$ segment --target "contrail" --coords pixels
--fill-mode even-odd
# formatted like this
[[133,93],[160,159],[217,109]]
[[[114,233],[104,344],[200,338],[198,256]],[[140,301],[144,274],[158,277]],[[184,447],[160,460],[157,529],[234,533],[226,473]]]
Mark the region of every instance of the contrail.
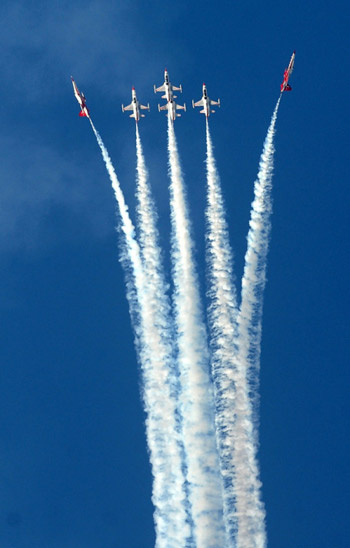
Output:
[[240,474],[239,465],[236,461],[236,400],[237,378],[236,358],[237,350],[236,332],[238,307],[233,277],[233,255],[229,242],[228,229],[225,217],[224,206],[220,182],[213,153],[213,148],[207,119],[206,123],[207,165],[207,202],[206,217],[207,221],[206,244],[208,271],[209,298],[208,317],[211,337],[210,342],[212,353],[212,374],[214,383],[215,405],[216,411],[215,418],[221,473],[223,484],[223,501],[224,517],[228,547],[234,547],[238,527],[236,509],[238,504],[235,480],[235,473]]
[[208,312],[211,331],[212,365],[215,393],[216,415],[216,424],[220,461],[220,465],[223,482],[224,517],[227,537],[227,543],[230,548],[257,548],[263,546],[264,524],[264,512],[260,497],[260,485],[256,454],[252,433],[251,412],[245,366],[239,359],[239,340],[237,340],[237,300],[233,277],[233,254],[230,246],[219,177],[216,167],[208,121],[206,126],[208,202],[206,214],[207,218],[207,255],[209,270],[209,293],[210,303]]
[[[250,226],[247,239],[248,241],[242,285],[241,304],[237,320],[238,328],[238,349],[239,353],[237,362],[239,377],[242,377],[242,391],[237,394],[238,419],[236,429],[243,434],[242,441],[237,433],[236,448],[237,460],[247,462],[245,474],[236,474],[237,494],[237,511],[238,521],[237,548],[265,548],[267,544],[265,522],[265,508],[260,496],[261,485],[257,460],[258,442],[257,428],[260,348],[263,295],[265,284],[266,261],[270,228],[270,217],[272,210],[271,198],[274,148],[273,141],[280,97],[276,105],[266,137],[260,161],[260,167],[254,187],[254,200],[252,204]],[[245,502],[240,509],[239,500]],[[255,512],[249,512],[252,506]],[[246,491],[250,483],[251,489]]]
[[[89,118],[93,130],[102,154],[112,185],[118,205],[121,221],[121,230],[124,236],[121,258],[125,270],[127,281],[127,294],[136,336],[136,345],[143,375],[143,396],[146,413],[146,433],[149,450],[153,476],[153,487],[152,500],[155,507],[154,515],[156,534],[156,548],[178,548],[179,546],[175,533],[183,522],[184,505],[180,502],[174,507],[172,490],[177,482],[178,469],[173,470],[173,464],[177,462],[177,454],[171,455],[174,445],[169,449],[168,429],[173,420],[173,416],[164,404],[164,386],[167,381],[167,373],[159,367],[159,362],[154,360],[154,345],[158,344],[158,334],[154,328],[154,311],[148,300],[148,290],[141,258],[140,249],[135,237],[135,233],[118,179],[107,150],[98,132]],[[181,498],[178,490],[174,499]],[[184,533],[188,532],[188,526]]]
[[251,208],[250,226],[247,237],[247,247],[241,293],[241,305],[238,320],[240,343],[240,355],[247,367],[250,388],[253,413],[254,431],[257,440],[259,396],[259,379],[262,324],[263,294],[266,281],[266,268],[270,229],[271,228],[270,219],[272,212],[272,199],[271,195],[272,187],[273,166],[274,144],[273,145],[278,110],[282,96],[280,96],[275,107],[265,141],[259,164],[259,171],[254,186],[254,198]]
[[151,350],[152,368],[152,373],[163,386],[161,392],[153,403],[157,410],[157,416],[162,419],[158,425],[166,442],[163,448],[164,456],[167,460],[166,478],[168,494],[168,511],[172,518],[167,525],[167,529],[164,533],[164,546],[177,548],[185,547],[190,535],[189,518],[186,509],[185,477],[184,479],[179,426],[176,419],[178,413],[177,402],[179,387],[178,373],[175,369],[175,358],[173,345],[174,333],[170,303],[167,294],[167,286],[164,278],[161,253],[158,242],[159,234],[156,226],[157,216],[148,181],[148,174],[145,163],[142,146],[137,123],[136,125],[137,179],[137,216],[139,228],[139,240],[147,290],[147,302],[153,317],[152,321],[145,326],[145,337]]
[[182,176],[173,124],[170,116],[168,116],[168,145],[170,182],[170,198],[172,233],[172,250],[175,318],[177,331],[178,359],[181,385],[180,400],[180,409],[182,417],[183,437],[187,466],[187,476],[194,529],[194,543],[196,548],[216,548],[225,546],[225,531],[223,521],[223,508],[221,483],[215,437],[213,399],[209,373],[207,338],[200,301],[199,284],[193,260],[193,246],[190,234],[190,226],[184,192]]

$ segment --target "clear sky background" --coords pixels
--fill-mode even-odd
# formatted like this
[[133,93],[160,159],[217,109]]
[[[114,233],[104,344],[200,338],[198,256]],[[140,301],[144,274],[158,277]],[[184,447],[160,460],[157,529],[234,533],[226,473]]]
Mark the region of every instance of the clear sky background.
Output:
[[205,182],[205,117],[192,109],[191,99],[199,100],[203,80],[212,99],[221,98],[221,106],[209,121],[224,193],[238,281],[242,274],[250,207],[260,154],[286,64],[296,48],[295,70],[291,78],[292,92],[283,96],[277,123],[272,231],[264,309],[261,369],[261,400],[260,459],[269,548],[348,548],[350,535],[348,506],[349,478],[349,318],[349,187],[348,164],[349,123],[348,2],[281,1],[157,2],[93,0],[2,2],[0,9],[0,144],[1,362],[0,379],[0,548],[151,548],[154,543],[150,472],[144,430],[144,416],[139,395],[139,374],[117,246],[115,200],[99,150],[88,121],[78,117],[79,107],[72,92],[71,73],[87,98],[91,116],[111,155],[133,219],[135,203],[135,124],[119,107],[129,103],[133,84],[141,101],[152,106],[139,126],[159,218],[165,262],[169,266],[169,213],[165,115],[158,113],[153,84],[162,85],[165,66],[176,86],[181,83],[188,112],[176,121],[176,133],[185,177],[203,299],[205,292],[204,234]]

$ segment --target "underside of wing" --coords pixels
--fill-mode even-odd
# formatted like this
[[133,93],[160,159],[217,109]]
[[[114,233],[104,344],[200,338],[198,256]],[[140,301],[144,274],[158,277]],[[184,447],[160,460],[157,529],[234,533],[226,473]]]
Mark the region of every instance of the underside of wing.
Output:
[[133,107],[132,102],[130,105],[123,107],[123,111],[129,111],[133,110]]

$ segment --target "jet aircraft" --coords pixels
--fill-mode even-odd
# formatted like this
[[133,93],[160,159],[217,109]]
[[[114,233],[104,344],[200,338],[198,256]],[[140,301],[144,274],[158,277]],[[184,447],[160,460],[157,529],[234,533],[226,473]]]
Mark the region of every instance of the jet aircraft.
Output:
[[169,102],[173,99],[177,98],[177,96],[173,94],[173,90],[182,92],[182,86],[176,87],[178,86],[173,86],[169,80],[169,77],[167,69],[165,69],[164,74],[164,84],[157,88],[154,84],[154,93],[160,92],[164,92],[164,95],[161,97]]
[[123,104],[122,106],[122,110],[123,112],[128,111],[133,111],[133,113],[129,115],[135,119],[136,123],[140,120],[140,117],[145,117],[145,115],[144,114],[140,114],[140,109],[150,111],[150,108],[149,103],[147,106],[140,104],[140,103],[137,99],[136,92],[134,87],[132,87],[132,102],[127,106],[125,108]]
[[295,54],[295,50],[292,55],[288,66],[285,70],[284,73],[284,77],[283,81],[281,85],[281,93],[285,91],[291,91],[292,89],[288,82],[291,74],[293,70],[294,66]]
[[79,114],[79,116],[84,117],[89,117],[89,110],[87,107],[86,103],[86,99],[83,93],[79,91],[79,90],[72,76],[71,77],[72,83],[75,96],[80,106],[81,110]]
[[177,113],[176,111],[180,109],[186,111],[186,104],[183,105],[183,106],[176,104],[174,100],[172,98],[170,101],[165,104],[166,105],[160,106],[158,103],[158,108],[159,112],[163,110],[167,110],[170,114],[172,121],[176,121],[176,117],[181,117],[181,114]]
[[212,100],[208,97],[207,90],[205,83],[203,83],[203,93],[202,97],[198,102],[194,102],[194,100],[192,100],[192,104],[193,108],[198,107],[203,107],[200,113],[203,113],[208,118],[211,112],[214,113],[215,111],[211,109],[211,105],[218,105],[220,108],[220,99],[217,101]]

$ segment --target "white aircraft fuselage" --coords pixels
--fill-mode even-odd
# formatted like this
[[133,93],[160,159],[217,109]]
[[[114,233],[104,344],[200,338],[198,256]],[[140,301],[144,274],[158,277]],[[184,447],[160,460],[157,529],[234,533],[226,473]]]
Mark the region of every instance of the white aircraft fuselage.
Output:
[[206,118],[210,117],[210,113],[215,112],[215,111],[211,109],[211,105],[216,105],[220,107],[220,99],[217,100],[219,101],[214,101],[209,98],[207,91],[206,85],[204,84],[203,83],[202,90],[202,98],[197,102],[192,101],[192,104],[193,108],[198,107],[202,107],[201,113],[205,114]]
[[167,110],[170,117],[172,121],[175,121],[177,117],[181,117],[181,114],[177,113],[177,110],[182,110],[186,111],[186,103],[182,106],[177,104],[174,100],[171,100],[171,101],[162,106],[158,105],[158,109],[159,111],[163,110]]
[[162,98],[167,100],[167,102],[171,102],[173,99],[177,98],[177,96],[173,94],[173,90],[182,92],[182,86],[177,87],[172,85],[169,79],[169,77],[167,69],[165,69],[164,74],[164,82],[162,86],[158,87],[154,86],[154,91],[155,93],[160,92],[164,92],[164,94]]
[[132,100],[130,104],[131,105],[126,106],[122,105],[122,110],[123,112],[132,110],[132,115],[131,113],[130,117],[134,118],[137,123],[140,119],[140,117],[144,117],[145,115],[140,113],[140,109],[150,110],[149,103],[147,106],[143,105],[141,105],[139,101],[138,102],[135,89],[133,86],[132,91]]

